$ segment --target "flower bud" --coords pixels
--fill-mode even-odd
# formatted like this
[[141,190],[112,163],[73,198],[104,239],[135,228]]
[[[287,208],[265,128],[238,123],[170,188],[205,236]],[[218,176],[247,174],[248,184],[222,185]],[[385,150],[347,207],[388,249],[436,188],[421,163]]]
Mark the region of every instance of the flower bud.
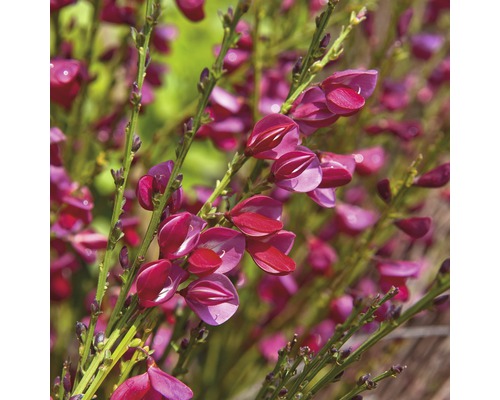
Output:
[[445,260],[444,260],[440,267],[439,272],[439,273],[444,275],[450,273],[450,260],[449,258]]
[[119,260],[121,267],[125,270],[126,270],[130,267],[129,262],[128,250],[127,246],[123,246],[119,254]]
[[75,329],[77,337],[80,342],[80,343],[84,343],[86,334],[87,332],[87,328],[85,324],[81,322],[77,321]]
[[134,134],[132,142],[132,146],[131,149],[133,153],[136,153],[140,148],[142,144],[142,142],[140,138],[137,134]]
[[105,334],[103,331],[99,332],[94,336],[94,348],[98,351],[102,350],[104,348]]
[[392,198],[392,194],[390,186],[390,180],[386,178],[379,181],[376,186],[377,188],[377,192],[382,200],[386,203],[388,204],[391,202]]
[[422,187],[427,188],[438,188],[443,186],[447,184],[450,180],[450,162],[441,165],[416,178],[413,183],[414,186]]
[[196,22],[201,21],[205,17],[204,8],[203,10],[205,0],[176,0],[176,3],[183,15],[191,21]]
[[398,364],[397,365],[393,365],[391,368],[391,372],[392,372],[397,375],[398,374],[400,374],[405,368],[406,370],[406,366],[402,366]]
[[422,217],[424,218],[416,217],[412,217],[414,218],[400,219],[396,220],[394,223],[398,228],[408,235],[415,239],[421,238],[426,235],[429,231],[431,227],[432,219],[428,217]]
[[64,390],[66,393],[70,393],[72,389],[72,385],[70,372],[69,371],[64,375],[63,380],[63,384]]
[[371,378],[371,374],[369,373],[362,376],[358,379],[357,384],[359,386],[363,385]]
[[121,168],[115,171],[116,170],[111,169],[111,174],[114,180],[114,182],[116,186],[120,186],[123,184],[124,180],[124,171],[122,166]]

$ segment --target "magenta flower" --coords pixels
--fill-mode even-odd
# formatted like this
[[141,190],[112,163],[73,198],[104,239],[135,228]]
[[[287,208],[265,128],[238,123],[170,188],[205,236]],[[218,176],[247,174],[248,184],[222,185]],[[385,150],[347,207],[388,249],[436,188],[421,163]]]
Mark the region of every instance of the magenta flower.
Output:
[[326,152],[322,152],[319,156],[322,173],[322,179],[317,188],[306,194],[319,205],[326,208],[331,208],[335,207],[336,201],[335,192],[335,188],[345,185],[351,181],[356,165],[355,155],[342,155]]
[[392,111],[401,110],[407,107],[410,101],[410,96],[409,92],[411,88],[411,81],[408,79],[401,81],[395,81],[388,79],[384,80],[382,93],[380,98],[380,102],[387,110]]
[[53,13],[51,12],[59,10],[62,8],[72,4],[76,3],[77,0],[50,0],[50,12]]
[[174,296],[179,285],[189,277],[189,273],[185,271],[176,264],[172,264],[169,260],[163,259],[151,262],[142,265],[138,273],[136,283],[136,287],[140,305],[144,307],[152,307],[165,302]]
[[409,8],[404,11],[403,11],[399,17],[397,25],[397,35],[400,39],[401,38],[407,34],[409,26],[413,16],[414,12],[412,8]]
[[308,192],[313,190],[322,182],[322,169],[318,158],[315,153],[303,146],[298,146],[296,150],[286,153],[273,163],[269,180],[285,190],[296,192]]
[[96,258],[96,254],[97,250],[101,250],[106,248],[107,242],[107,237],[90,229],[87,229],[69,237],[70,242],[72,246],[75,250],[82,258],[85,262],[90,263],[95,262]]
[[420,121],[409,121],[381,120],[378,124],[369,126],[364,129],[367,133],[376,135],[384,132],[388,132],[393,134],[401,139],[406,142],[410,141],[415,138],[422,134],[422,127]]
[[[139,204],[145,209],[150,211],[154,210],[153,198],[154,192],[163,194],[167,186],[174,165],[173,161],[170,160],[154,166],[148,171],[148,173],[140,178],[137,184],[136,190],[136,194]],[[167,204],[171,212],[176,212],[179,208],[182,202],[182,189],[180,188],[173,192]]]
[[204,10],[204,6],[205,0],[176,0],[176,3],[183,15],[191,21],[196,22],[200,21],[205,17]]
[[332,318],[336,324],[340,324],[346,321],[346,320],[351,313],[354,307],[353,298],[349,295],[344,295],[340,297],[333,300],[330,304],[330,314]]
[[223,273],[227,273],[236,267],[240,261],[245,251],[245,237],[240,233],[232,229],[221,227],[216,227],[205,230],[200,236],[197,247],[192,253],[189,259],[189,271],[201,277],[208,275],[214,272]]
[[258,284],[257,288],[258,294],[261,300],[273,306],[273,313],[277,313],[285,307],[289,299],[297,292],[299,288],[297,283],[292,275],[285,275],[281,276],[273,275],[264,275]]
[[378,218],[376,213],[357,206],[346,204],[341,204],[336,207],[337,213],[337,220],[339,229],[346,234],[353,236],[362,232],[375,224]]
[[270,274],[275,275],[285,275],[294,271],[296,267],[295,261],[291,258],[287,256],[293,245],[296,235],[291,232],[282,230],[274,234],[266,237],[255,238],[247,237],[246,249],[254,261],[261,269]]
[[234,315],[239,305],[239,298],[236,290],[230,280],[223,274],[215,273],[206,277],[198,279],[192,282],[184,289],[179,292],[185,299],[189,307],[206,323],[210,325],[219,325],[225,322]]
[[283,224],[280,220],[282,211],[282,203],[269,197],[261,195],[256,195],[237,204],[227,215],[231,222],[247,236],[259,237],[268,235],[277,232],[283,228]]
[[337,253],[329,244],[318,238],[314,237],[310,237],[307,241],[308,251],[307,261],[308,263],[314,271],[327,275],[330,275],[332,271],[331,267],[338,259]]
[[166,218],[160,225],[158,232],[158,241],[162,258],[173,259],[185,256],[195,248],[199,239],[201,231],[207,224],[203,219],[188,212],[181,213],[172,215]]
[[81,86],[83,82],[87,77],[86,71],[81,62],[77,60],[67,60],[57,59],[50,62],[50,100],[55,103],[59,104],[67,110],[71,108],[74,100],[78,94]]
[[270,114],[262,119],[255,125],[247,143],[245,151],[246,155],[261,159],[269,159],[276,160],[284,154],[294,150],[299,143],[299,132],[298,125],[289,117],[279,114]]
[[282,104],[285,100],[289,92],[290,86],[286,78],[287,75],[284,70],[284,66],[276,68],[264,70],[261,82],[260,89],[259,110],[262,115],[266,115],[275,113],[279,113]]
[[379,181],[376,186],[377,190],[377,192],[380,197],[385,203],[389,204],[392,199],[392,193],[389,179],[386,178]]
[[366,99],[371,96],[376,86],[378,75],[378,71],[374,70],[347,70],[334,73],[323,81],[321,85],[325,93],[328,107],[332,112],[341,115],[349,114],[357,111],[363,106]]
[[406,285],[407,278],[417,278],[422,267],[422,263],[402,260],[383,260],[378,262],[376,267],[380,275],[380,286],[383,291],[388,291],[393,286],[398,287],[399,293],[392,299],[402,301],[407,301],[409,297],[409,291]]
[[415,186],[427,188],[438,188],[443,186],[447,184],[450,180],[450,164],[451,163],[447,162],[427,172],[420,176],[415,178],[413,185]]
[[64,164],[61,156],[61,152],[60,145],[67,139],[63,133],[60,129],[56,127],[52,127],[50,130],[50,165],[60,167]]
[[117,0],[105,0],[102,7],[101,12],[100,19],[103,21],[114,24],[125,24],[133,26],[135,23],[135,9],[130,6],[121,6],[117,4]]
[[400,219],[394,222],[397,227],[408,235],[415,239],[421,238],[426,235],[429,231],[431,227],[432,219],[428,217],[412,217],[414,218]]
[[412,36],[410,40],[412,53],[416,58],[423,60],[429,60],[434,54],[440,50],[444,43],[444,38],[442,35],[425,33],[423,33]]
[[155,363],[152,357],[148,357],[147,361],[148,367],[147,371],[143,374],[129,378],[118,387],[111,396],[110,400],[140,400],[149,399],[185,400],[189,400],[193,398],[193,393],[191,389],[179,380],[159,369]]
[[[171,49],[170,43],[178,36],[178,30],[176,26],[172,25],[157,25],[154,29],[151,38],[151,42],[154,47],[158,51],[163,54],[169,54]],[[149,68],[148,71],[149,74]]]
[[376,173],[385,165],[386,155],[384,149],[380,146],[377,146],[369,148],[358,150],[356,153],[362,156],[362,161],[357,163],[356,164],[356,172],[363,176],[367,175],[371,175]]
[[308,136],[315,132],[318,128],[327,127],[333,124],[340,116],[332,113],[327,106],[325,94],[319,86],[313,86],[302,93],[295,102],[290,112],[290,116],[299,124],[300,130],[304,135]]
[[278,351],[286,346],[288,341],[284,334],[280,332],[273,334],[262,339],[259,343],[259,350],[263,357],[269,362],[275,363],[278,359]]

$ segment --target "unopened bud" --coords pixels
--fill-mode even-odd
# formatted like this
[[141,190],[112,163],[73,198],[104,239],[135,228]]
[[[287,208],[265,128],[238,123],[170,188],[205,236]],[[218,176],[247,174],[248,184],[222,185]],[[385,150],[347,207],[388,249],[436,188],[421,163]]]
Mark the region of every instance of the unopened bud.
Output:
[[251,0],[244,0],[239,3],[239,5],[241,9],[242,13],[246,13],[248,10],[250,6],[251,2]]
[[388,310],[387,313],[387,318],[390,319],[395,320],[399,318],[401,314],[402,309],[402,305],[398,305],[398,306],[391,305]]
[[90,306],[91,313],[94,315],[100,312],[100,305],[96,298],[94,299]]
[[78,340],[82,343],[85,341],[86,331],[87,333],[87,328],[85,324],[81,322],[77,321],[75,329]]
[[125,270],[126,270],[131,266],[129,265],[128,248],[125,246],[123,246],[119,254],[119,260],[121,267]]
[[391,202],[392,198],[392,194],[390,186],[390,182],[387,178],[379,181],[376,186],[377,187],[377,191],[380,197],[384,202],[388,204]]
[[273,380],[275,375],[273,374],[275,373],[271,372],[267,374],[265,378],[265,380],[269,382]]
[[200,75],[200,77],[198,85],[198,90],[202,93],[204,92],[205,86],[207,83],[209,79],[210,73],[209,69],[205,67],[202,71]]
[[136,153],[140,148],[142,144],[142,142],[140,138],[137,134],[134,134],[132,142],[132,146],[131,148],[132,152]]
[[321,49],[325,49],[327,48],[330,41],[331,35],[328,33],[324,35],[324,36],[320,42],[319,46]]
[[341,351],[340,354],[340,358],[343,359],[347,358],[351,353],[352,351],[352,347],[348,347],[350,348]]
[[103,349],[104,347],[105,333],[101,331],[96,334],[94,338],[94,346],[97,351],[99,351]]
[[353,25],[357,25],[363,21],[366,17],[367,11],[366,7],[363,7],[357,14],[354,12],[351,13],[350,20],[350,24]]
[[449,258],[445,260],[444,260],[439,270],[439,273],[445,275],[450,273],[450,260]]
[[377,387],[377,383],[371,380],[367,380],[365,383],[365,386],[368,390],[372,390],[376,388]]
[[124,180],[124,171],[122,166],[121,168],[115,171],[116,170],[111,169],[111,173],[114,180],[114,182],[116,186],[120,186],[123,184]]
[[201,342],[205,341],[208,336],[209,332],[209,330],[204,327],[203,327],[198,331],[197,340],[197,341]]
[[437,306],[442,305],[448,302],[450,297],[449,294],[445,294],[437,297],[433,300],[433,304]]
[[364,375],[363,375],[358,379],[357,384],[359,386],[363,385],[366,382],[371,378],[371,374],[369,373]]
[[184,133],[185,133],[189,132],[193,130],[193,118],[189,118],[189,119],[184,125]]
[[407,366],[402,366],[398,364],[397,365],[393,365],[391,368],[391,372],[394,374],[400,374],[406,367]]
[[65,392],[69,393],[72,389],[71,376],[69,372],[66,372],[66,373],[63,378],[63,385]]
[[288,389],[284,388],[283,388],[279,391],[278,396],[282,397],[286,395],[288,393]]
[[292,70],[292,74],[295,75],[301,74],[300,73],[302,66],[303,58],[301,55],[297,60]]
[[130,101],[132,105],[137,106],[141,103],[142,98],[142,94],[137,83],[138,82],[133,82],[132,89],[130,97]]
[[187,349],[187,348],[189,344],[189,340],[187,338],[183,338],[180,344],[181,349],[183,349],[183,350]]

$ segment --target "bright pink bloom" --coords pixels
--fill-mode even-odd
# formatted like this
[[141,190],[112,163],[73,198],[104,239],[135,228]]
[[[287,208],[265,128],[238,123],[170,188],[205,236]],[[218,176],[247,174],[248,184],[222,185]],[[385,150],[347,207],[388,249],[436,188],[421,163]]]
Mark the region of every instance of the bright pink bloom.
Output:
[[192,273],[196,274],[201,277],[214,272],[223,273],[227,273],[236,267],[240,261],[245,251],[245,236],[233,229],[221,227],[215,227],[206,230],[200,236],[198,244],[196,248],[192,253],[189,259],[189,265],[188,270]]
[[294,150],[283,155],[273,163],[271,170],[271,176],[270,180],[283,189],[295,192],[308,192],[313,190],[322,182],[322,170],[319,159],[314,152],[303,146],[299,146]]
[[346,204],[341,204],[336,207],[337,213],[337,220],[340,231],[353,236],[362,232],[375,224],[378,218],[376,213],[357,206]]
[[55,103],[59,104],[67,110],[71,108],[74,100],[77,96],[83,82],[87,77],[86,71],[81,62],[77,60],[68,60],[56,59],[50,61],[50,100]]
[[386,156],[384,149],[380,146],[377,146],[369,148],[358,150],[356,153],[362,156],[363,158],[361,162],[356,163],[356,172],[363,176],[377,173],[385,164]]
[[231,222],[243,232],[247,236],[255,236],[253,237],[265,236],[277,232],[283,228],[283,224],[280,220],[282,211],[282,203],[267,196],[260,195],[256,195],[237,204],[227,215]]
[[176,3],[183,15],[191,21],[196,22],[200,21],[205,17],[204,10],[204,6],[205,0],[176,0]]
[[351,313],[354,307],[353,298],[349,295],[344,295],[340,297],[333,300],[330,304],[330,314],[332,318],[336,324],[340,324],[346,321],[346,320]]
[[96,254],[97,250],[102,250],[106,248],[107,244],[107,237],[90,229],[86,229],[74,235],[70,236],[69,240],[71,244],[75,250],[82,258],[85,262],[90,263],[95,262],[96,258]]
[[193,398],[193,393],[191,389],[179,380],[159,369],[151,356],[147,358],[148,367],[147,371],[143,374],[132,377],[128,379],[119,386],[112,395],[110,400],[142,400],[146,399],[157,400],[165,399],[170,400],[189,400]]
[[292,274],[280,276],[274,275],[264,275],[258,284],[257,289],[260,299],[273,307],[273,314],[277,313],[285,307],[289,299],[300,289]]
[[165,259],[159,260],[147,263],[141,266],[137,276],[136,287],[140,305],[144,307],[152,307],[165,302],[174,296],[179,285],[189,277],[189,274],[177,265]]
[[432,219],[428,217],[421,217],[423,218],[415,217],[410,218],[397,220],[394,222],[397,227],[410,236],[415,239],[421,238],[426,235],[429,231],[431,227]]
[[278,359],[278,351],[286,346],[288,341],[284,334],[280,332],[273,334],[262,339],[259,343],[259,350],[263,357],[269,362],[275,363]]
[[239,305],[239,298],[236,290],[230,280],[223,274],[215,273],[206,277],[198,279],[190,283],[187,288],[183,289],[180,293],[185,299],[189,307],[206,323],[210,325],[219,325],[225,322],[234,315]]
[[337,253],[335,251],[330,245],[320,239],[315,237],[312,237],[307,240],[308,252],[307,261],[313,270],[320,273],[327,275],[331,274],[332,270],[332,266],[338,259]]
[[173,259],[185,256],[195,248],[199,239],[201,231],[207,224],[203,219],[188,212],[181,213],[172,215],[166,218],[160,225],[158,232],[158,241],[162,258]]
[[248,140],[245,152],[246,155],[261,159],[269,159],[276,160],[284,154],[294,150],[299,143],[299,132],[298,125],[289,117],[279,114],[270,114],[256,123]]
[[[158,51],[163,54],[170,54],[170,44],[178,35],[178,30],[176,26],[172,25],[156,25],[153,31],[151,38],[151,42],[154,47]],[[149,75],[149,68],[148,73]]]
[[382,290],[385,291],[389,290],[393,286],[399,288],[399,293],[394,298],[394,300],[407,301],[409,297],[409,292],[405,282],[409,278],[417,278],[422,267],[422,263],[402,260],[380,260],[376,267],[378,269],[380,276],[380,285]]
[[135,25],[135,9],[130,6],[123,6],[117,5],[117,0],[104,0],[102,8],[100,18],[103,21],[114,24],[118,24]]
[[414,186],[429,188],[438,188],[443,186],[447,184],[450,180],[450,162],[441,165],[429,171],[418,177],[416,177],[413,183]]
[[[154,210],[153,200],[153,196],[155,192],[162,194],[164,193],[168,183],[174,165],[173,161],[170,160],[156,165],[151,168],[148,173],[140,178],[137,184],[136,195],[140,205],[145,209],[150,211]],[[173,192],[167,204],[171,212],[176,212],[179,208],[182,202],[182,189],[180,188]]]
[[412,36],[410,40],[412,53],[417,58],[423,60],[429,60],[434,54],[440,50],[444,43],[444,38],[442,35],[425,33],[423,33]]
[[322,172],[322,178],[321,182],[316,189],[306,194],[319,205],[326,208],[332,208],[336,205],[335,188],[345,185],[351,181],[356,165],[356,160],[354,155],[342,155],[326,152],[319,153],[320,165]]
[[[325,92],[329,107],[345,109],[338,101],[341,97],[345,97],[345,99],[353,99],[353,103],[348,106],[350,107],[360,101],[356,95],[358,95],[366,99],[371,96],[376,86],[378,75],[378,71],[374,70],[347,70],[337,72],[325,79],[321,84],[321,86]],[[337,93],[334,92],[341,87],[349,89],[342,92],[343,96],[340,96],[341,92]],[[329,101],[329,94],[331,98]]]
[[277,275],[285,275],[294,271],[296,267],[295,261],[291,258],[287,256],[293,245],[296,235],[291,232],[282,230],[272,235],[261,238],[255,238],[247,237],[246,249],[254,261],[261,269],[270,274]]
[[290,112],[290,116],[299,124],[301,132],[306,136],[310,135],[320,128],[332,125],[340,116],[331,112],[327,106],[325,94],[319,86],[313,86],[302,93],[295,102]]

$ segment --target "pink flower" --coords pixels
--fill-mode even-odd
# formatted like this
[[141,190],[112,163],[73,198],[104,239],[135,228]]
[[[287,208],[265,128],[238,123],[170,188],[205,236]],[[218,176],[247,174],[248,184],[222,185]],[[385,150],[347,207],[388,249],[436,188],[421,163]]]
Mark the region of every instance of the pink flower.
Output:
[[120,24],[135,25],[135,9],[130,6],[123,6],[117,5],[117,0],[104,0],[102,8],[100,18],[103,21],[114,24]]
[[291,232],[282,230],[272,235],[262,238],[247,238],[246,249],[254,261],[261,269],[270,274],[275,275],[285,275],[294,271],[296,267],[295,261],[291,258],[287,256],[293,245],[296,235]]
[[413,183],[414,186],[429,188],[437,188],[441,187],[445,185],[449,182],[450,178],[450,164],[451,163],[447,162],[429,171],[418,177],[416,177]]
[[187,288],[183,289],[180,293],[185,299],[189,307],[206,323],[210,325],[219,325],[225,322],[234,315],[239,305],[239,298],[236,290],[230,280],[223,274],[215,273],[206,277],[198,279],[190,283]]
[[346,204],[341,204],[336,207],[337,213],[337,220],[339,228],[341,231],[349,235],[354,236],[362,232],[375,224],[378,218],[376,213],[357,206]]
[[278,359],[278,351],[284,347],[288,341],[284,334],[280,332],[274,334],[264,338],[259,342],[259,350],[262,355],[267,361],[275,363]]
[[313,270],[320,273],[324,273],[326,275],[330,275],[332,271],[331,267],[338,259],[337,253],[335,251],[330,245],[320,239],[315,237],[312,237],[307,240],[308,252],[307,261],[310,265]]
[[[154,192],[163,194],[167,186],[174,165],[173,161],[170,160],[156,165],[151,168],[148,173],[140,178],[137,184],[136,195],[140,205],[145,209],[150,211],[154,210],[153,198]],[[182,189],[180,188],[173,192],[167,204],[171,212],[176,212],[179,208],[182,202]]]
[[429,231],[431,227],[432,219],[428,217],[418,218],[420,217],[412,217],[414,218],[400,219],[394,222],[397,227],[408,235],[415,239],[421,238],[426,235]]
[[240,261],[245,251],[245,237],[240,233],[232,229],[221,227],[216,227],[205,230],[200,236],[198,244],[188,260],[189,264],[188,271],[202,277],[214,272],[223,273],[227,273],[236,267]]
[[185,256],[195,248],[199,239],[201,231],[207,224],[203,219],[188,212],[181,213],[172,215],[166,218],[160,225],[158,232],[158,241],[162,258],[173,259]]
[[256,195],[237,204],[227,215],[231,222],[247,236],[255,236],[253,237],[265,236],[276,232],[283,228],[283,224],[280,220],[282,211],[282,203],[269,197],[261,195]]
[[294,150],[283,155],[273,163],[271,170],[271,175],[270,180],[283,189],[295,192],[308,192],[313,190],[322,182],[322,169],[318,158],[315,153],[303,146],[299,146]]
[[399,287],[399,293],[393,298],[394,300],[407,301],[409,297],[409,292],[405,282],[409,278],[417,278],[422,267],[422,263],[402,260],[380,260],[376,267],[380,275],[380,286],[383,291],[388,291],[392,286]]
[[155,363],[152,357],[148,357],[147,361],[148,365],[147,371],[143,374],[132,377],[128,379],[119,386],[112,395],[110,400],[135,400],[152,399],[183,400],[189,400],[193,398],[193,393],[191,389],[179,380],[159,369]]
[[87,79],[87,74],[81,62],[77,60],[65,60],[58,59],[50,61],[50,100],[55,103],[59,104],[67,110],[71,108],[74,100],[77,96],[84,80]]
[[76,3],[77,0],[50,0],[50,12],[53,13],[51,12],[59,10],[62,8],[72,4]]
[[[362,102],[372,95],[376,85],[378,76],[378,71],[374,70],[347,70],[334,73],[320,84],[326,95],[327,103],[332,112],[336,110],[343,112],[356,108]],[[364,100],[359,99],[360,95]],[[341,88],[345,90],[338,91]]]
[[356,164],[356,172],[363,176],[377,173],[385,164],[386,156],[384,149],[380,146],[376,146],[369,148],[358,150],[356,153],[362,156],[362,161]]
[[344,295],[340,297],[333,300],[330,304],[330,314],[332,318],[336,324],[340,324],[346,321],[346,320],[351,313],[354,307],[353,302],[353,298],[349,295]]
[[[157,50],[163,54],[170,54],[170,42],[177,38],[178,30],[176,26],[172,25],[157,25],[154,29],[151,38],[151,43]],[[148,71],[149,74],[149,68]]]
[[298,125],[289,117],[279,114],[270,114],[262,119],[255,125],[247,143],[245,151],[246,155],[261,159],[269,159],[276,160],[284,154],[294,150],[299,143],[299,132]]
[[147,263],[141,266],[137,276],[136,287],[140,305],[144,307],[152,307],[165,302],[174,296],[179,285],[189,277],[188,273],[178,266],[164,259]]
[[393,134],[401,139],[406,142],[410,141],[415,138],[422,134],[422,127],[419,121],[409,121],[381,120],[376,125],[372,125],[365,128],[365,130],[367,133],[376,135],[384,132],[388,132]]
[[412,53],[417,58],[423,60],[429,60],[434,54],[440,50],[444,43],[444,38],[442,35],[425,33],[423,33],[412,36],[410,40]]
[[176,3],[183,15],[191,21],[196,22],[200,21],[205,17],[204,10],[204,6],[205,0],[176,0]]

